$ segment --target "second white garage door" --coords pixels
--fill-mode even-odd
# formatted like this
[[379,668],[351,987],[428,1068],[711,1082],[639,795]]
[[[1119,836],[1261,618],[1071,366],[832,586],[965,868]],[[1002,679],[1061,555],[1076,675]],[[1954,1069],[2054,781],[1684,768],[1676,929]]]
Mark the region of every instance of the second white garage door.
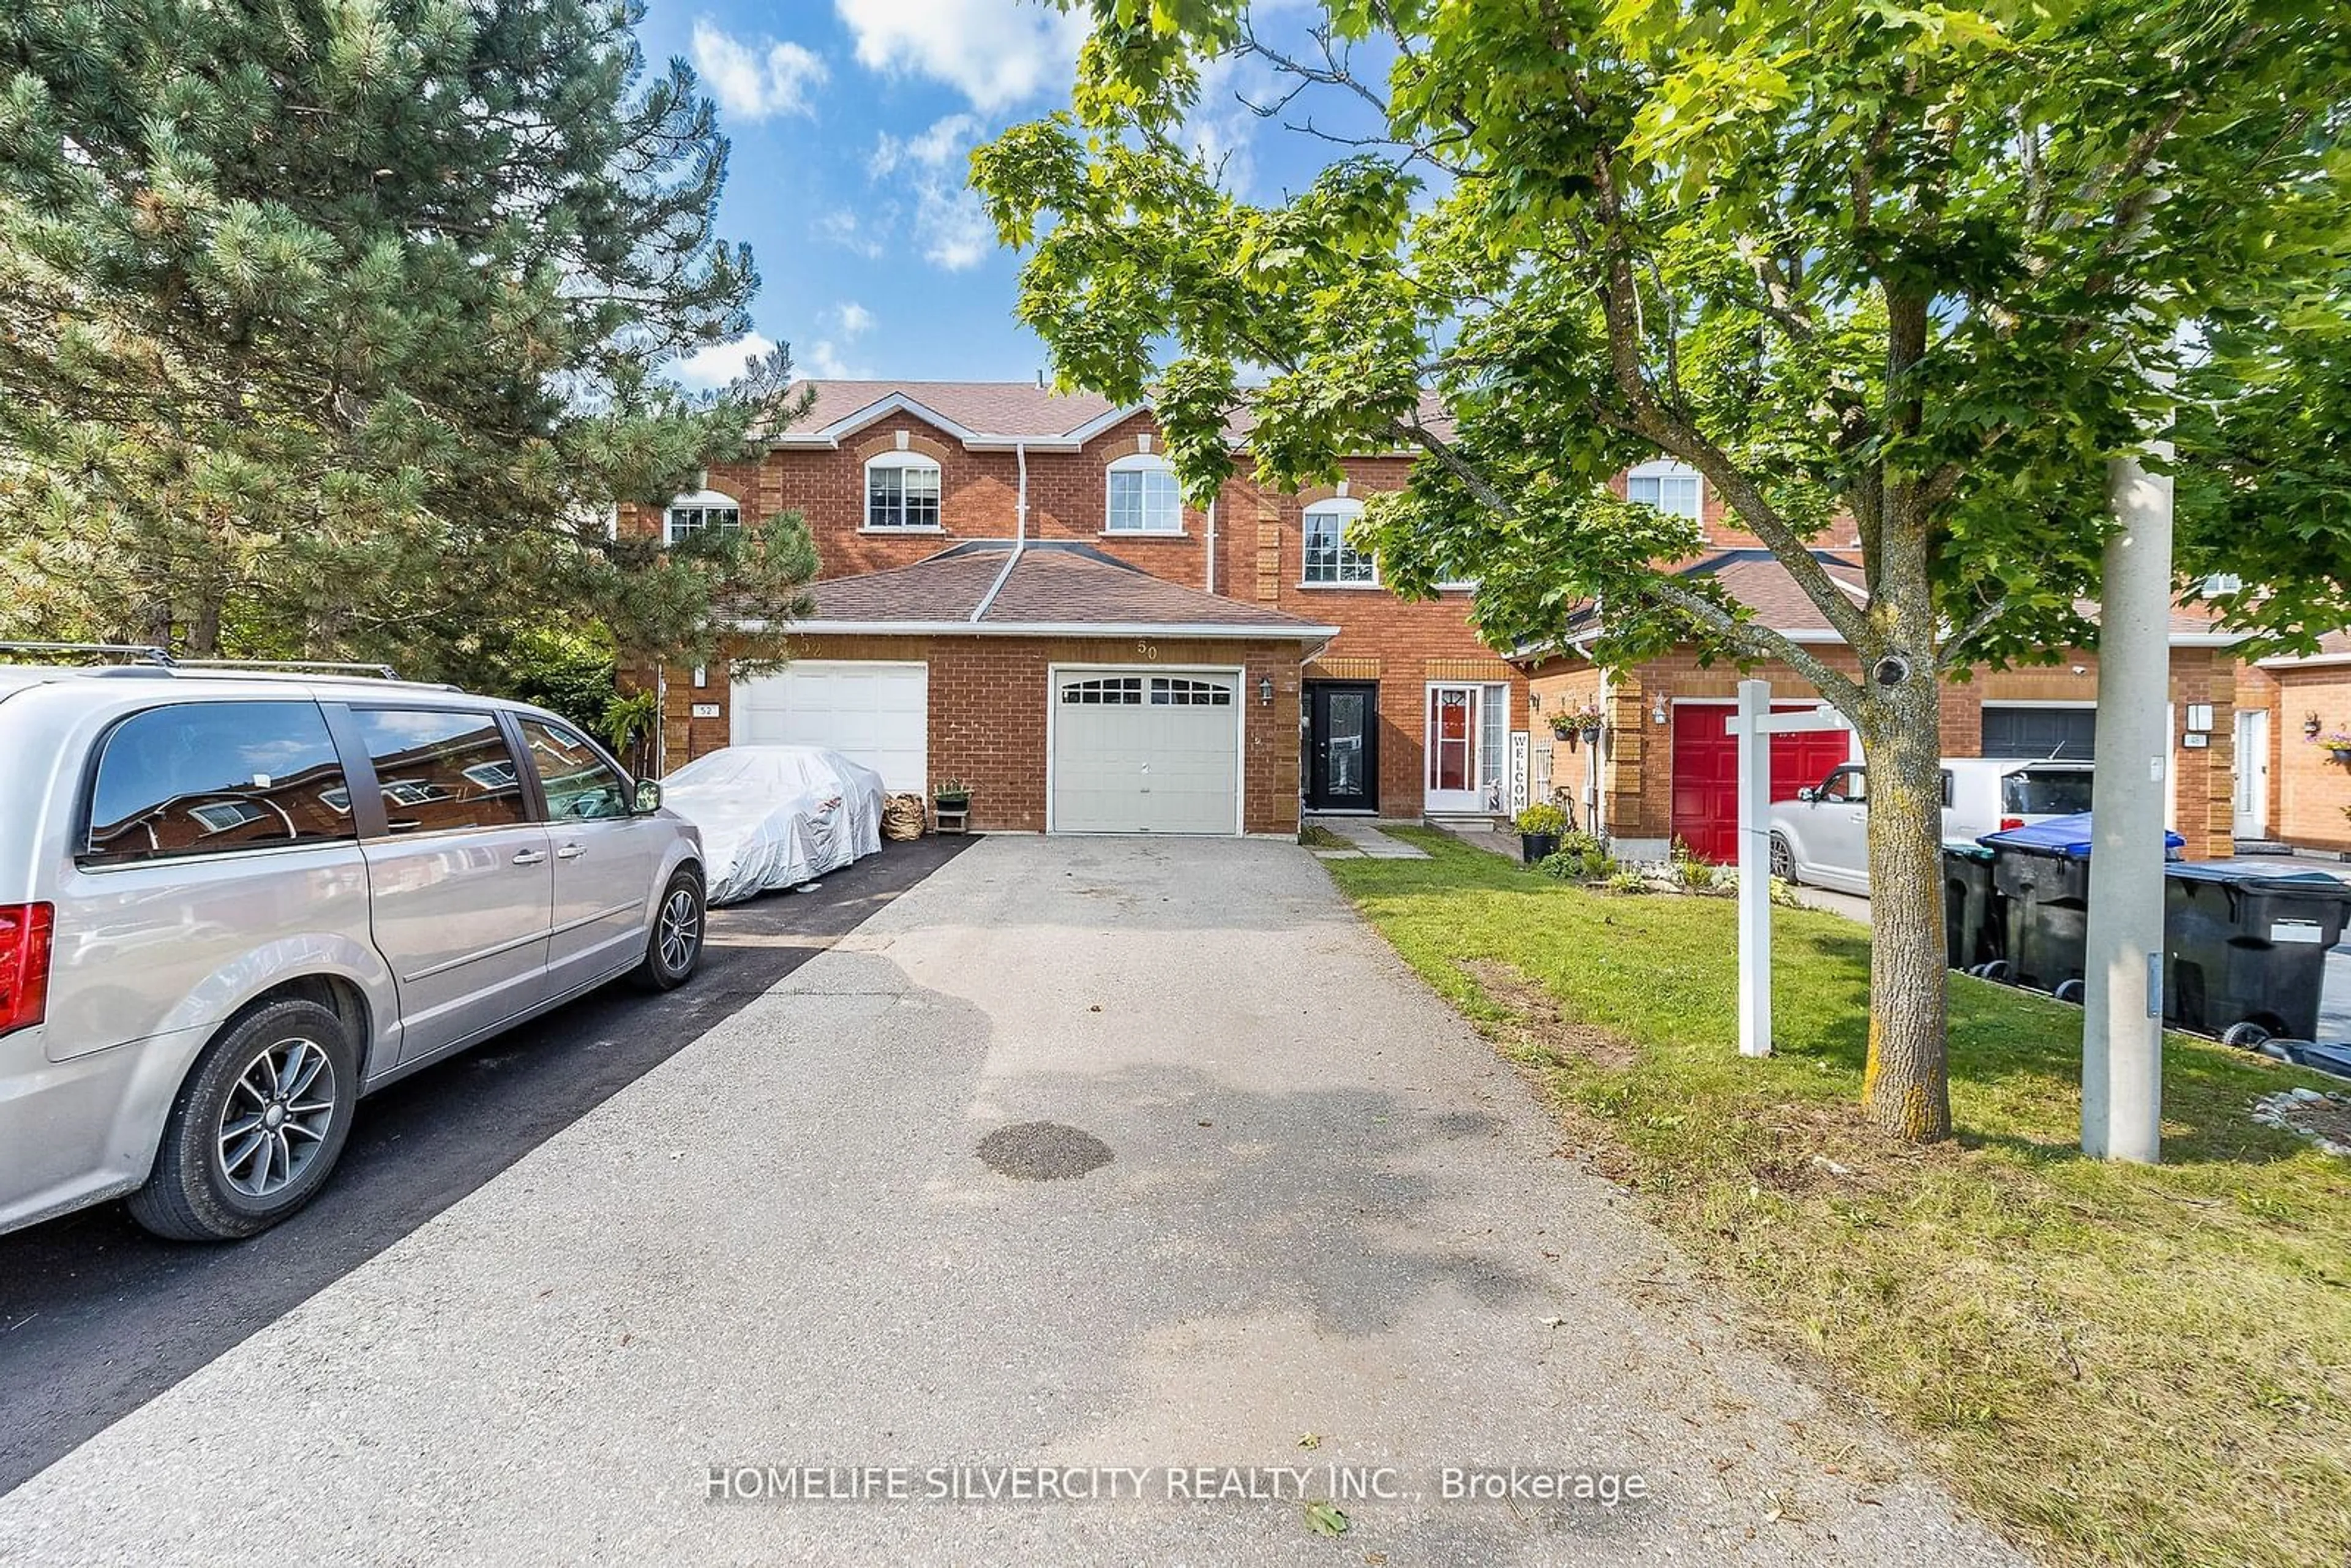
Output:
[[1234,834],[1239,831],[1241,678],[1240,672],[1059,668],[1050,675],[1052,722],[1050,828],[1056,831]]
[[732,694],[730,737],[734,745],[789,744],[827,747],[879,771],[889,791],[926,791],[927,667],[922,663],[798,661],[777,674],[736,682]]

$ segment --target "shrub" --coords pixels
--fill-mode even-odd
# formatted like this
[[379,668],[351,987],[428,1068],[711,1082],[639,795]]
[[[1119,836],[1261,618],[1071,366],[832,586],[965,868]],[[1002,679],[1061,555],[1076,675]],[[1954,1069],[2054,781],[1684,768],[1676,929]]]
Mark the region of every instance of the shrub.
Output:
[[1692,892],[1705,892],[1713,889],[1717,880],[1717,868],[1703,860],[1685,856],[1675,859],[1674,869],[1676,878],[1683,887]]
[[1520,811],[1515,820],[1517,831],[1523,834],[1562,833],[1568,826],[1566,812],[1559,806],[1545,802],[1538,802],[1526,807]]
[[1619,868],[1617,862],[1594,842],[1580,849],[1564,848],[1541,861],[1536,868],[1547,874],[1563,881],[1581,883],[1601,882],[1615,874]]
[[1619,870],[1606,879],[1604,885],[1610,893],[1623,894],[1645,894],[1649,891],[1649,885],[1646,878],[1637,871]]

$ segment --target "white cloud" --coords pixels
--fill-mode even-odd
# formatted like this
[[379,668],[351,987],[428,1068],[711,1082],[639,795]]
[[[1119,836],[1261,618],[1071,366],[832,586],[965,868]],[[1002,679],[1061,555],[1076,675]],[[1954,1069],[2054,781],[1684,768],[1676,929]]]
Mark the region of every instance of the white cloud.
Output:
[[[977,116],[959,113],[944,117],[918,134],[904,139],[883,132],[867,162],[870,179],[888,190],[899,190],[911,195],[913,240],[926,260],[951,272],[977,267],[995,246],[996,234],[977,194],[966,187],[968,154],[987,128]],[[838,232],[827,235],[847,245],[851,235],[866,233],[853,214],[839,214]],[[894,220],[898,210],[893,202],[884,215]]]
[[670,367],[670,374],[684,386],[696,390],[717,388],[731,382],[744,372],[747,361],[770,354],[777,345],[762,335],[755,332],[732,342],[706,346],[683,358]]
[[829,339],[816,340],[808,346],[804,362],[797,367],[802,374],[818,380],[872,380],[871,372],[865,366],[851,364],[845,357],[842,347]]
[[705,19],[697,19],[693,28],[692,49],[695,67],[726,112],[755,120],[780,114],[814,115],[810,91],[830,78],[824,60],[800,44],[768,40],[761,47],[746,44]]
[[875,319],[872,312],[854,301],[843,301],[833,308],[832,317],[843,340],[852,340],[871,329],[875,323]]
[[883,131],[868,162],[869,173],[879,179],[908,165],[944,172],[952,162],[960,166],[984,130],[984,124],[976,115],[959,113],[943,117],[916,136],[902,139]]
[[1212,172],[1220,172],[1224,187],[1238,196],[1247,197],[1255,180],[1254,141],[1267,122],[1249,104],[1270,104],[1279,98],[1280,87],[1270,67],[1257,57],[1228,54],[1211,58],[1202,66],[1200,95],[1184,121],[1183,135]]
[[995,246],[996,235],[977,195],[966,189],[947,189],[942,182],[932,181],[919,190],[915,222],[917,241],[922,245],[925,259],[951,272],[977,267]]
[[1068,84],[1088,25],[1082,11],[1070,13],[1004,0],[835,0],[836,11],[855,37],[856,58],[868,68],[889,75],[915,74],[951,85],[983,112],[1001,110]]
[[843,208],[827,212],[815,220],[814,230],[818,236],[868,259],[879,259],[886,249],[883,237],[872,231],[855,211]]

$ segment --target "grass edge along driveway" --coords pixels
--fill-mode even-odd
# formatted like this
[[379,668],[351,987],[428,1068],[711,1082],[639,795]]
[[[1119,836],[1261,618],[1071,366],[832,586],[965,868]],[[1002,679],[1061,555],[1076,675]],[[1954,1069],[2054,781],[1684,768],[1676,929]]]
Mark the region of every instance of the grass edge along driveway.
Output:
[[2259,1095],[2325,1080],[2190,1036],[2167,1037],[2163,1166],[2102,1165],[2077,1156],[2080,1010],[1962,976],[1950,982],[1955,1143],[1917,1151],[1877,1140],[1856,1113],[1865,1036],[1866,929],[1822,911],[1774,908],[1776,1056],[1758,1062],[1736,1055],[1734,904],[1726,899],[1607,894],[1559,883],[1437,833],[1405,831],[1431,861],[1329,861],[1334,880],[1411,966],[1524,1069],[1597,1168],[1640,1193],[1648,1212],[1700,1265],[1744,1295],[1756,1328],[1902,1427],[1958,1494],[2043,1558],[2062,1563],[2308,1564],[2351,1562],[2351,1167],[2249,1117]]

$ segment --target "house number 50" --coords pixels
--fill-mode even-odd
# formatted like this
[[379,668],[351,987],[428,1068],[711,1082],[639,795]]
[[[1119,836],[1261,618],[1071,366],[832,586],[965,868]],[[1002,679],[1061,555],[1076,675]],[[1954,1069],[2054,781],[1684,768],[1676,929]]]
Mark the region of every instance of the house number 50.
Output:
[[1147,640],[1138,640],[1138,653],[1144,658],[1155,661],[1158,655],[1156,646]]

